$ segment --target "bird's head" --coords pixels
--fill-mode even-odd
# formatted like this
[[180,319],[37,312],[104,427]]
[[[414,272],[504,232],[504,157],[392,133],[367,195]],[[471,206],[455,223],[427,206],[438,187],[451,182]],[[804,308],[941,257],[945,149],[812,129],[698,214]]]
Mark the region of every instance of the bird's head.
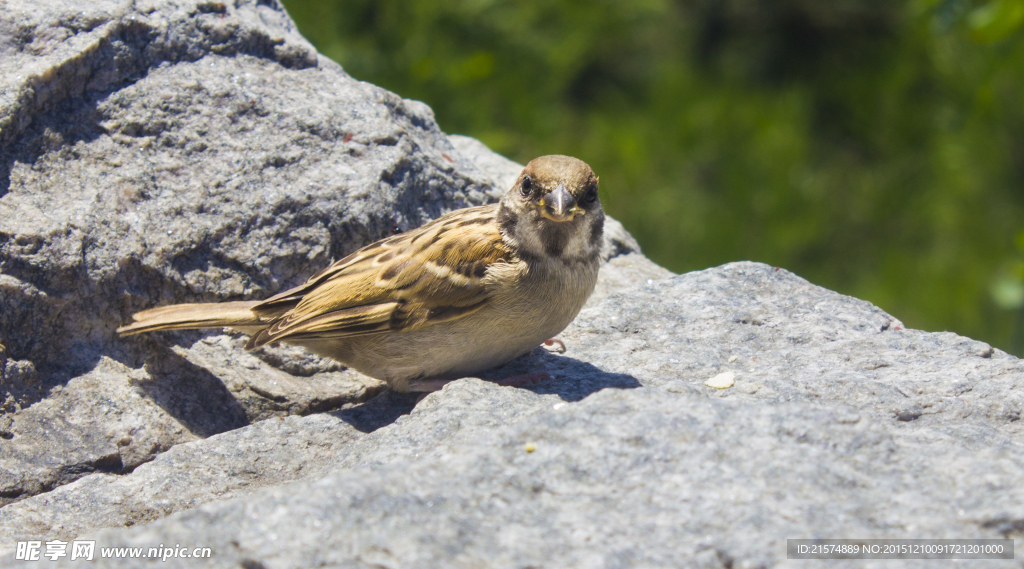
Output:
[[503,234],[514,245],[528,253],[539,256],[557,256],[565,259],[590,258],[599,254],[601,246],[604,216],[598,193],[598,178],[585,162],[569,156],[552,155],[535,158],[526,166],[514,185],[503,197],[499,209],[499,220]]

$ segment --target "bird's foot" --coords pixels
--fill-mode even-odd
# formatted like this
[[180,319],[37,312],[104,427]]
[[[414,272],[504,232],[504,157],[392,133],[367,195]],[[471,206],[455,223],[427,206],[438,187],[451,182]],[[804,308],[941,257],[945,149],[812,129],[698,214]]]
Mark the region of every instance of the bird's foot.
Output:
[[543,345],[549,347],[554,346],[558,346],[555,348],[548,351],[556,353],[566,353],[567,349],[564,342],[557,338],[552,338],[543,342]]

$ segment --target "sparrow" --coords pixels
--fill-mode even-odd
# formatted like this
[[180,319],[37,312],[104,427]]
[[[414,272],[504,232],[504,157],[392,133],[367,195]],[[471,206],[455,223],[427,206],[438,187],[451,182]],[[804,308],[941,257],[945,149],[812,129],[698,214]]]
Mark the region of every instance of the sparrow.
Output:
[[299,286],[263,300],[171,305],[135,313],[132,323],[116,330],[122,336],[154,331],[227,327],[250,334],[246,350],[277,342],[291,343],[335,360],[366,375],[385,381],[395,391],[433,392],[449,381],[493,368],[525,354],[568,327],[595,288],[600,262],[604,216],[598,193],[598,178],[586,163],[570,156],[552,155],[533,159],[498,203],[453,211],[416,229],[377,241],[330,265]]

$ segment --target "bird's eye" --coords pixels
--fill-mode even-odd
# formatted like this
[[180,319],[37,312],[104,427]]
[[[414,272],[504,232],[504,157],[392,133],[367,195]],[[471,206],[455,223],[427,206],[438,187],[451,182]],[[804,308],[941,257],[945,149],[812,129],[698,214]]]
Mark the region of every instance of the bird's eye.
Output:
[[521,182],[520,188],[521,194],[525,197],[529,197],[531,193],[533,186],[533,182],[529,176],[524,176]]
[[584,195],[583,198],[584,203],[588,204],[592,204],[597,201],[598,195],[598,188],[596,184],[591,184]]

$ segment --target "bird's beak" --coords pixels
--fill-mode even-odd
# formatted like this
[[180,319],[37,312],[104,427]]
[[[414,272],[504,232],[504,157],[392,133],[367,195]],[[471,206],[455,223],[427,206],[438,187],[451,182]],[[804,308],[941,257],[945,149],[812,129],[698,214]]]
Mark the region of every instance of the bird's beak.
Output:
[[578,214],[583,214],[584,210],[578,207],[575,199],[561,182],[556,189],[543,196],[539,202],[540,207],[540,211],[543,217],[553,221],[560,222],[570,221]]

